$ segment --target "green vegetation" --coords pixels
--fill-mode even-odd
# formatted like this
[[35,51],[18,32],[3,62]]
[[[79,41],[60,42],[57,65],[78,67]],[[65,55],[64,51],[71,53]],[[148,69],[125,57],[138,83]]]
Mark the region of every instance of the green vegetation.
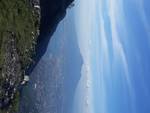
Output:
[[[4,49],[7,42],[7,40],[11,40],[11,36],[9,35],[13,35],[15,39],[16,42],[15,43],[16,49],[19,56],[19,63],[21,63],[21,66],[22,72],[25,70],[32,61],[31,56],[34,54],[35,50],[35,45],[37,34],[37,32],[36,32],[39,27],[39,18],[34,9],[30,6],[29,1],[30,0],[0,0],[0,91],[3,91],[1,86],[2,86],[5,81],[6,78],[2,77],[2,73],[3,67],[5,64],[5,58],[6,50]],[[15,97],[11,104],[7,109],[1,110],[0,109],[0,113],[16,113],[14,112],[18,111],[19,101],[19,92],[17,92],[14,97]],[[3,93],[1,92],[0,94],[0,98],[2,98],[3,97]],[[19,82],[19,80],[17,84],[16,82],[16,86]]]
[[0,110],[0,113],[17,113],[17,112],[19,108],[19,96],[20,98],[19,93],[18,91],[15,95],[15,97],[13,101],[12,101],[10,106],[8,107],[7,108],[7,109]]
[[3,41],[6,37],[7,32],[10,31],[15,33],[15,35],[17,42],[16,44],[18,52],[19,53],[23,69],[25,68],[28,63],[29,65],[30,60],[29,58],[34,48],[32,48],[33,40],[33,36],[32,32],[35,33],[37,29],[38,25],[37,22],[37,18],[28,2],[28,0],[0,0],[0,67],[2,66],[3,62],[3,57],[4,51],[2,50],[3,46]]

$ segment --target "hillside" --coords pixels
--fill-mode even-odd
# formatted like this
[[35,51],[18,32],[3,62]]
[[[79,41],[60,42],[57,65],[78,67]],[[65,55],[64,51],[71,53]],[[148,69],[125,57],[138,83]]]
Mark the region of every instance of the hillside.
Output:
[[39,1],[31,0],[33,1],[25,0],[0,0],[0,109],[1,107],[0,113],[4,113],[7,111],[11,113],[14,113],[16,110],[17,112],[19,96],[18,87],[20,84],[23,78],[25,69],[27,69],[28,65],[32,62],[31,56],[32,56],[35,50],[36,39],[38,35],[39,23],[39,9],[35,8],[34,5],[38,5]]

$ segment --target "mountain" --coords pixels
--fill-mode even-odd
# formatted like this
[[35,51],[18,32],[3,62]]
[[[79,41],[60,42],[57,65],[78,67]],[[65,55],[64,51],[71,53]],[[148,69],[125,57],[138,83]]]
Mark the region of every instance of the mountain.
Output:
[[[3,10],[0,10],[0,26],[1,24],[0,31],[0,112],[3,113],[7,112],[10,113],[14,113],[18,110],[19,102],[19,90],[21,89],[22,85],[21,84],[25,75],[26,74],[30,74],[40,59],[44,54],[47,48],[48,43],[51,37],[48,37],[49,32],[52,35],[56,29],[56,28],[58,24],[64,17],[65,16],[67,7],[74,1],[72,0],[20,0],[22,1],[15,0],[11,1],[7,0],[1,0],[0,3],[0,8]],[[39,5],[40,2],[40,7]]]
[[26,73],[29,74],[30,74],[36,65],[44,54],[47,48],[49,42],[51,38],[51,37],[55,31],[59,22],[64,18],[66,14],[66,10],[68,7],[74,0],[40,0],[41,14],[40,31],[40,35],[37,40],[36,53],[37,53],[34,57],[33,55],[34,62],[29,68]]

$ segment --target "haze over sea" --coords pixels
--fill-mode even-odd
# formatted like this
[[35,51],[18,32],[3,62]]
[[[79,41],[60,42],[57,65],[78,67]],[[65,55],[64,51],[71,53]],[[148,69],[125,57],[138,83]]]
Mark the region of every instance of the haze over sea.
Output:
[[28,87],[25,90],[29,98],[28,100],[24,96],[24,100],[32,104],[24,105],[25,113],[31,112],[36,113],[149,113],[150,111],[150,59],[150,13],[149,0],[75,0],[75,6],[67,10],[67,15],[60,23],[50,42],[46,52],[39,63],[31,74],[31,80]]

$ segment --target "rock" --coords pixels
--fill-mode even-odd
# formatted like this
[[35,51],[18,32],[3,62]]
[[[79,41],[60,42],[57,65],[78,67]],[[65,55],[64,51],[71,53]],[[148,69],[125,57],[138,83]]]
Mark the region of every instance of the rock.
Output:
[[34,5],[34,8],[38,10],[40,10],[40,6],[38,5]]
[[9,104],[10,100],[9,98],[5,98],[3,102],[3,106],[7,106]]
[[22,80],[21,85],[25,85],[29,80],[29,76],[27,75],[25,75],[23,81]]
[[8,106],[10,103],[10,99],[11,101],[12,95],[13,95],[17,92],[15,91],[14,93],[14,88],[17,89],[17,87],[19,84],[20,83],[22,74],[21,65],[19,61],[19,56],[17,52],[16,45],[15,35],[14,32],[7,32],[9,33],[8,38],[5,42],[4,51],[5,49],[4,60],[4,65],[2,67],[2,76],[4,79],[3,83],[2,84],[1,92],[2,92],[1,94],[5,96],[0,97],[0,100],[1,108]]
[[24,76],[24,81],[28,82],[29,80],[29,76],[27,75]]

